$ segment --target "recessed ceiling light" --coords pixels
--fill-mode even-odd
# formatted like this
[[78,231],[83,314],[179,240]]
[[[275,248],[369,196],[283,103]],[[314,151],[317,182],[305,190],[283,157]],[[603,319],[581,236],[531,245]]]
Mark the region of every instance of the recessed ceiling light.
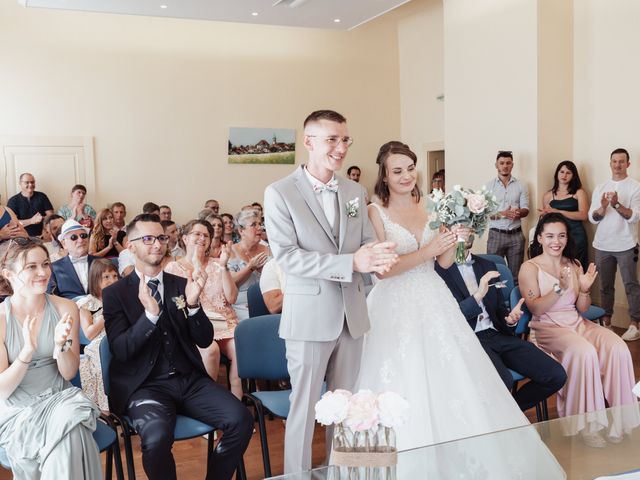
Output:
[[160,8],[163,9],[167,9],[168,7],[169,6],[162,4],[164,5],[160,5]]
[[338,18],[337,18],[333,20],[335,23],[340,23],[341,20]]
[[254,16],[258,16],[259,15],[258,12],[252,12],[251,15]]

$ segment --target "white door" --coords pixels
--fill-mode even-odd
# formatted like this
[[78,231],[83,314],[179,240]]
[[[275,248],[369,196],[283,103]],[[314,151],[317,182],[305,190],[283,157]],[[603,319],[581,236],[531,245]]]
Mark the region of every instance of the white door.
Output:
[[4,172],[4,190],[2,194],[2,203],[6,204],[7,199],[19,191],[19,178],[22,173],[28,172],[34,175],[36,179],[36,189],[47,194],[53,205],[55,210],[68,202],[72,186],[76,184],[82,184],[86,186],[91,197],[95,192],[93,145],[92,138],[73,137],[69,138],[46,138],[2,137],[0,142],[2,165]]

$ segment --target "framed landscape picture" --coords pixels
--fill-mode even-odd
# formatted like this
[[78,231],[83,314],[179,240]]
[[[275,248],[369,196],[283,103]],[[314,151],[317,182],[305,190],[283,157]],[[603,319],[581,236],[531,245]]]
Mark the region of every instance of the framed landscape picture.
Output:
[[229,131],[228,152],[228,164],[295,164],[295,129],[261,128],[239,128],[231,127]]

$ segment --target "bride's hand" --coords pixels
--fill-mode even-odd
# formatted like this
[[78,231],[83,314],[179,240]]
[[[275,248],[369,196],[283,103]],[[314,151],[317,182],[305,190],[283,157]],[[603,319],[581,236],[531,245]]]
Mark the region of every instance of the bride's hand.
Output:
[[455,234],[448,230],[443,231],[438,233],[436,237],[430,242],[422,248],[425,252],[428,258],[434,258],[444,253],[455,246],[457,238]]

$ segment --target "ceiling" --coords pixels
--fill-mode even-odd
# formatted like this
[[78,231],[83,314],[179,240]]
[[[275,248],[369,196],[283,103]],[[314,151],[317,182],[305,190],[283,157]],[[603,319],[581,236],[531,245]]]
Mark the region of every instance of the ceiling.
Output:
[[59,9],[121,14],[219,21],[331,29],[338,30],[350,30],[411,0],[17,0],[26,7]]

